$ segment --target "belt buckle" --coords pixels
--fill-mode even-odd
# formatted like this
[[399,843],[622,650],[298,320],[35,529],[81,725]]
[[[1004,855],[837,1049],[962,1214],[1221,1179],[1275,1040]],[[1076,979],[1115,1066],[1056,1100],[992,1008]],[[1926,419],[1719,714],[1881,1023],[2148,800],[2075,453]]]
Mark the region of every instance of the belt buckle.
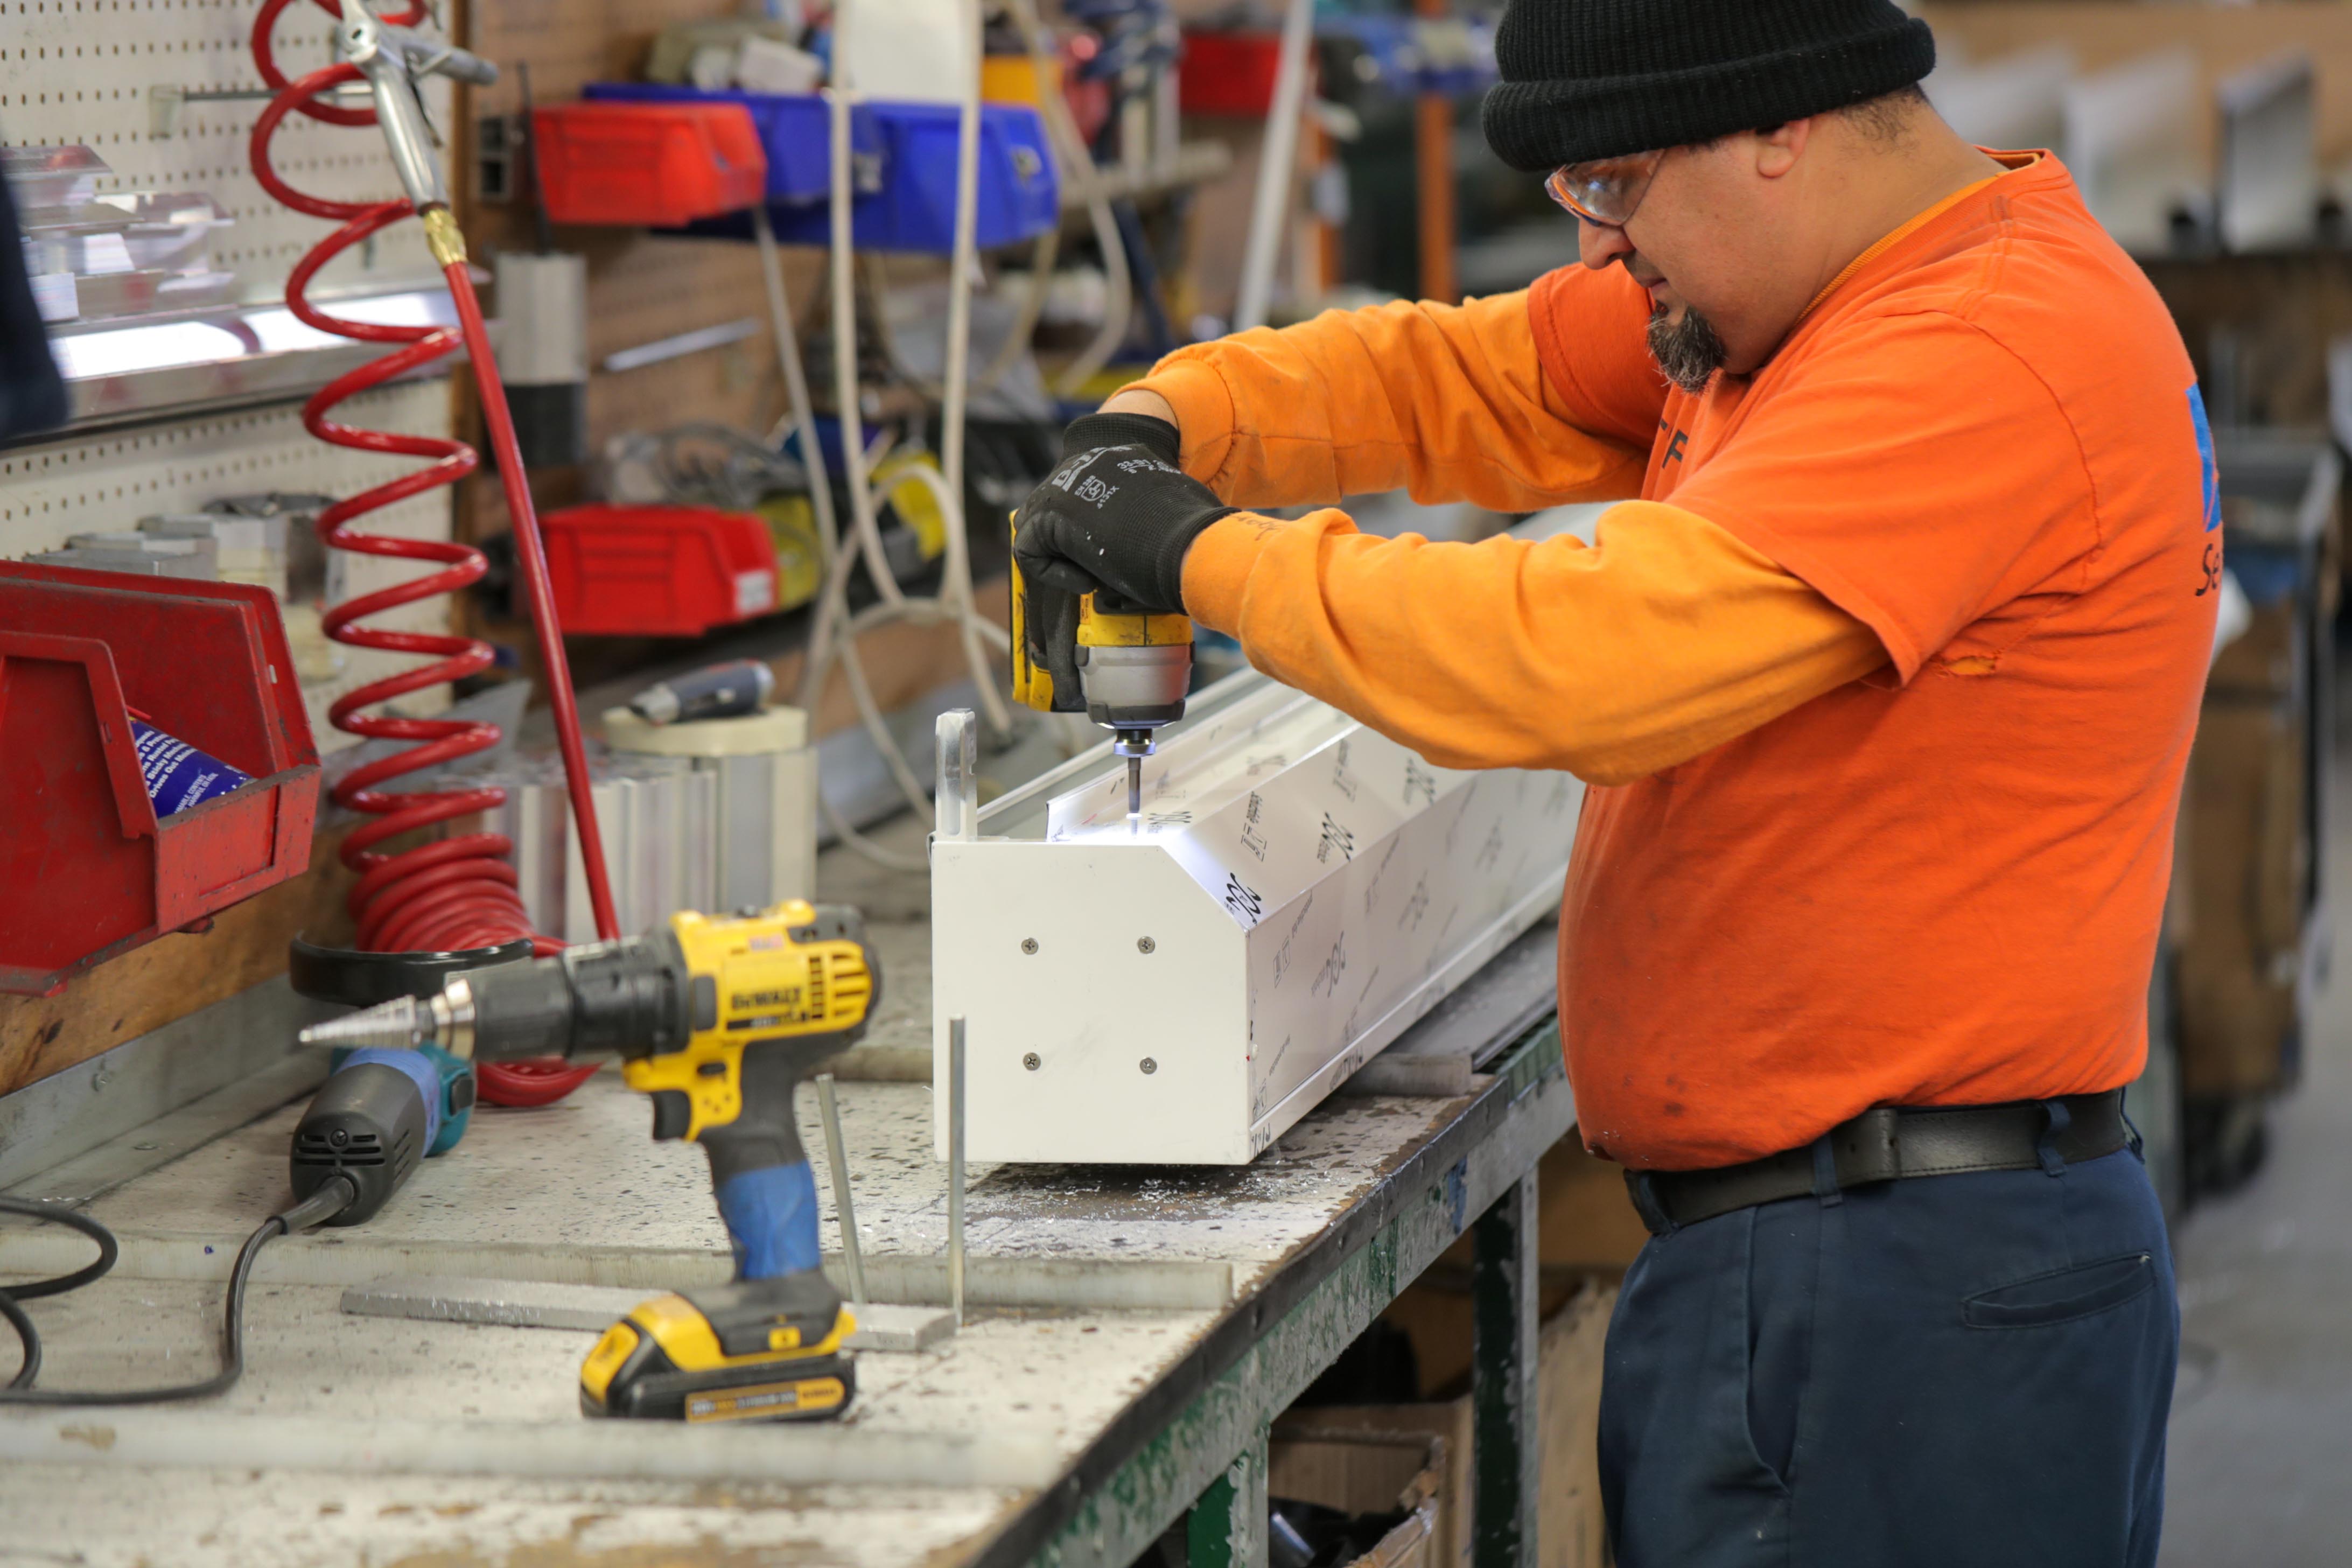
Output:
[[1899,1111],[1895,1107],[1874,1107],[1839,1125],[1831,1135],[1840,1188],[1897,1179],[1902,1173],[1899,1131]]

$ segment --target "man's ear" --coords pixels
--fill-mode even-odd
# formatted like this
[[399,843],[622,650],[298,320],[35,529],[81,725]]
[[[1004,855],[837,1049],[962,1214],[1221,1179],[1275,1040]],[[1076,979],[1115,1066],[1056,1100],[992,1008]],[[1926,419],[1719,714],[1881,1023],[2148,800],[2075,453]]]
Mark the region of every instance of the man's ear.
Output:
[[1755,145],[1756,170],[1761,177],[1773,180],[1786,175],[1801,159],[1809,143],[1811,133],[1820,115],[1784,122],[1769,130],[1758,132]]

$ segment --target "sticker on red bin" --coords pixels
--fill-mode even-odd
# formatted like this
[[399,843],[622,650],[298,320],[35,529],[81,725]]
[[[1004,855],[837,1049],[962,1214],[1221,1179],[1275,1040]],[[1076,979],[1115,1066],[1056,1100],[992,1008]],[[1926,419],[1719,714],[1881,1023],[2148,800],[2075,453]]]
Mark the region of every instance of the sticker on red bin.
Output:
[[142,768],[143,784],[159,817],[171,816],[225,795],[251,781],[250,775],[150,725],[132,719],[131,722],[135,750]]
[[747,617],[762,614],[775,607],[776,598],[775,578],[772,572],[762,570],[737,572],[734,575],[736,608],[739,616]]

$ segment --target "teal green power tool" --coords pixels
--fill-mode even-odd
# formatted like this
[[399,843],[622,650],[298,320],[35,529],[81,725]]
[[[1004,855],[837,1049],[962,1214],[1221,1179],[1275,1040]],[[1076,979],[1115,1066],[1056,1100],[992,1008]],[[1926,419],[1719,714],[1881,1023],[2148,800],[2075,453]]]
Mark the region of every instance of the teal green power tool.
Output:
[[[445,1154],[461,1142],[478,1093],[473,1062],[428,1041],[408,1046],[362,1045],[333,1051],[329,1076],[296,1128],[289,1156],[289,1175],[298,1198],[305,1198],[338,1176],[349,1179],[354,1201],[325,1223],[341,1226],[363,1223],[381,1210],[425,1158]],[[289,980],[295,991],[316,1000],[365,1007],[393,997],[436,994],[449,976],[529,960],[532,944],[525,939],[496,948],[453,953],[373,953],[325,948],[297,939],[289,956]]]

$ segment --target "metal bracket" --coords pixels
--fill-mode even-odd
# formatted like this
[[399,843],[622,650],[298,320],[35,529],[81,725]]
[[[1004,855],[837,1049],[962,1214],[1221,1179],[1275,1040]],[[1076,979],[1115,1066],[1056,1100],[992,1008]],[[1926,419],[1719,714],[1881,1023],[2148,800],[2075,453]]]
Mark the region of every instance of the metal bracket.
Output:
[[1482,1568],[1532,1568],[1537,1561],[1537,1524],[1542,1481],[1541,1457],[1536,1438],[1538,1329],[1538,1176],[1530,1169],[1473,1225],[1474,1332],[1473,1414],[1475,1447],[1474,1556]]
[[[174,136],[178,114],[184,104],[211,102],[265,101],[277,97],[276,90],[266,88],[222,89],[193,89],[175,84],[152,84],[149,89],[150,138],[163,141]],[[365,108],[371,100],[368,92],[340,88],[321,100],[339,108]]]
[[937,769],[934,839],[967,841],[978,838],[979,795],[977,768],[977,721],[973,710],[959,708],[939,715],[935,726]]
[[755,336],[763,325],[757,318],[746,317],[710,327],[698,329],[620,350],[605,356],[599,368],[608,373],[625,372],[706,351],[725,347]]
[[1184,1516],[1187,1568],[1265,1568],[1269,1557],[1267,1479],[1269,1466],[1270,1428],[1261,1423],[1249,1444]]

